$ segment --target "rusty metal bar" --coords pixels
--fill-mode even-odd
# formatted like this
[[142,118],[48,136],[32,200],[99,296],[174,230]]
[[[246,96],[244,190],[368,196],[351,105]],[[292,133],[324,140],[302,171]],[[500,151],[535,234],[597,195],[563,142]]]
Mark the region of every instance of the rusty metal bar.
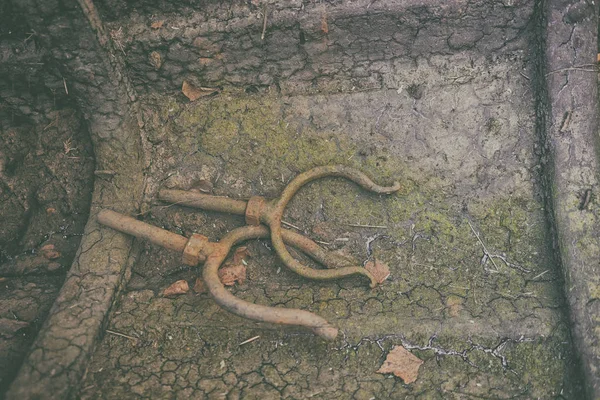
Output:
[[165,230],[151,225],[133,218],[107,209],[99,211],[97,218],[98,222],[119,231],[136,237],[142,239],[147,240],[156,245],[182,253],[188,241],[186,237]]
[[224,212],[233,214],[244,215],[247,206],[247,202],[240,200],[235,200],[227,197],[210,195],[195,192],[179,190],[160,190],[158,194],[158,199],[168,202],[179,205],[219,212]]

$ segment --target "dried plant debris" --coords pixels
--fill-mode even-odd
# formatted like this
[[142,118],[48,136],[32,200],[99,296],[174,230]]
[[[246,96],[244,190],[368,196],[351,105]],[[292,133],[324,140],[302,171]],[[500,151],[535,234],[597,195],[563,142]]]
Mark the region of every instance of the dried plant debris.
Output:
[[233,286],[236,282],[242,285],[246,278],[246,263],[245,258],[250,256],[249,250],[244,246],[236,249],[232,258],[228,261],[219,269],[218,274],[221,281],[225,286]]
[[242,265],[232,266],[234,265],[222,267],[218,272],[219,278],[224,286],[233,286],[237,282],[242,285],[246,278],[246,267]]
[[186,280],[179,280],[170,285],[169,287],[164,290],[163,295],[164,297],[176,295],[185,294],[189,291],[189,286]]
[[395,346],[388,354],[383,364],[377,373],[385,374],[392,373],[403,380],[407,384],[415,382],[418,376],[418,371],[423,361],[418,358],[401,346]]
[[388,265],[376,259],[373,261],[368,261],[365,265],[365,269],[371,273],[379,284],[383,283],[390,275],[390,271]]
[[159,20],[157,21],[156,21],[151,24],[151,28],[155,30],[159,29],[163,27],[165,21],[163,20]]
[[55,246],[52,244],[46,244],[40,248],[40,252],[43,257],[49,260],[53,260],[58,258],[62,255],[56,249],[55,251]]
[[197,87],[189,82],[184,80],[182,86],[182,92],[190,101],[194,101],[202,97],[208,96],[219,92],[218,88]]

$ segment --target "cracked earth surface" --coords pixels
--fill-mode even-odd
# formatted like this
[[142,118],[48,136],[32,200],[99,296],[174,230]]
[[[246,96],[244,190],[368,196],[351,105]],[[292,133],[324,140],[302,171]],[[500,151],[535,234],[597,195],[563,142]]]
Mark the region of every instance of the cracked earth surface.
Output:
[[[577,397],[579,390],[561,290],[561,276],[552,254],[539,185],[535,146],[535,120],[528,59],[522,38],[493,58],[466,50],[445,55],[388,60],[380,89],[318,94],[309,89],[283,95],[267,89],[249,92],[230,88],[211,98],[191,103],[174,96],[149,94],[141,100],[151,153],[149,192],[151,196],[161,187],[191,189],[201,180],[211,181],[214,194],[245,198],[255,195],[275,197],[292,177],[318,164],[341,163],[357,167],[383,185],[398,179],[403,185],[401,193],[387,197],[368,194],[342,179],[324,179],[304,187],[289,205],[284,219],[329,249],[352,255],[362,261],[375,257],[389,264],[391,276],[381,287],[370,291],[363,281],[310,282],[295,275],[281,265],[267,241],[249,241],[248,281],[231,289],[235,295],[255,303],[312,310],[338,326],[342,335],[333,343],[325,343],[303,330],[256,324],[234,316],[219,308],[208,295],[193,292],[174,298],[162,298],[161,291],[179,278],[192,283],[200,270],[183,267],[178,256],[140,241],[141,255],[133,267],[131,279],[111,317],[106,334],[92,358],[79,394],[83,398],[311,398],[526,398]],[[157,201],[145,209],[145,221],[185,235],[198,231],[215,241],[243,222],[243,218],[163,205]],[[375,373],[392,346],[401,344],[424,361],[415,384],[405,385],[399,378]],[[377,228],[354,227],[349,224],[381,226]],[[261,337],[247,344],[239,344],[256,336]]]

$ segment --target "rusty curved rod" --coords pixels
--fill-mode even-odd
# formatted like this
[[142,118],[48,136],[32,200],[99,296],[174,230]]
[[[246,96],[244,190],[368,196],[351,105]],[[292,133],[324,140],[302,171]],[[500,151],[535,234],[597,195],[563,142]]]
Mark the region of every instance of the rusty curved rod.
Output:
[[[160,200],[179,205],[213,211],[231,213],[231,214],[244,215],[247,207],[247,201],[230,199],[230,198],[188,191],[163,189],[159,191],[158,197]],[[314,260],[329,268],[340,269],[357,263],[352,257],[347,257],[334,253],[325,250],[310,239],[286,229],[281,229],[284,236],[284,241],[301,250],[308,255]],[[268,233],[265,238],[269,237]]]
[[[247,226],[233,230],[223,237],[221,241],[209,244],[202,252],[205,263],[203,271],[203,277],[209,291],[219,305],[231,312],[245,318],[272,323],[307,327],[312,330],[315,334],[328,340],[334,340],[337,336],[338,330],[324,319],[313,313],[297,309],[277,308],[249,303],[234,296],[225,289],[218,276],[218,269],[227,256],[232,246],[244,240],[259,238],[268,238],[270,233],[265,225],[259,226]],[[182,236],[110,210],[101,210],[97,216],[98,222],[121,232],[129,234],[174,251],[183,252],[188,239]],[[299,234],[285,230],[282,232],[284,241],[297,248],[304,251],[316,260],[321,261],[328,254],[315,243]]]
[[[310,312],[297,309],[291,309],[265,306],[247,302],[232,295],[221,282],[218,276],[218,269],[225,259],[232,246],[242,241],[255,238],[268,237],[269,233],[267,228],[263,226],[244,226],[230,232],[215,245],[215,250],[208,256],[203,269],[203,279],[209,291],[219,305],[229,311],[244,318],[278,324],[301,326],[309,328],[317,335],[327,340],[334,340],[337,336],[339,330],[323,318]],[[292,237],[301,235],[293,234]]]
[[269,211],[262,215],[261,220],[269,225],[271,232],[271,241],[277,253],[286,266],[298,274],[307,278],[319,280],[327,280],[355,274],[363,275],[369,278],[371,288],[377,287],[378,283],[375,277],[363,267],[347,267],[335,270],[316,270],[305,266],[292,257],[285,245],[282,235],[281,221],[286,206],[297,191],[304,185],[319,178],[332,176],[343,177],[352,181],[369,191],[382,194],[390,194],[398,191],[402,187],[396,182],[393,186],[387,187],[377,185],[363,173],[353,168],[337,165],[339,166],[326,166],[314,168],[297,176],[287,185],[279,199],[274,200],[268,207]]

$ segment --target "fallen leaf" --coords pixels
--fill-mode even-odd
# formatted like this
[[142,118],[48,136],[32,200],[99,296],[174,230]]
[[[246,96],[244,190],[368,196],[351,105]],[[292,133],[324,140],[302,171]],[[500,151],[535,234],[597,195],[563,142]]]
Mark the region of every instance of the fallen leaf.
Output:
[[194,101],[201,97],[209,96],[219,91],[219,89],[215,88],[197,87],[190,83],[184,80],[182,86],[182,92],[190,101]]
[[52,215],[50,214],[54,214],[56,213],[56,209],[52,207],[48,207],[46,210],[47,214]]
[[170,285],[169,287],[164,290],[163,295],[165,296],[169,296],[183,294],[187,293],[189,290],[189,286],[186,280],[179,280]]
[[156,21],[151,24],[151,28],[154,29],[159,29],[163,27],[165,21],[163,20],[158,20],[160,21]]
[[52,244],[48,244],[43,246],[39,249],[44,258],[51,260],[59,258],[61,256],[60,252],[59,252],[55,250],[55,246]]
[[28,322],[5,318],[0,318],[0,335],[6,336],[10,337],[16,335],[19,330],[25,328],[30,324]]
[[199,293],[206,293],[207,291],[207,289],[203,280],[197,277],[193,288],[194,292]]
[[376,281],[380,284],[382,283],[389,277],[390,273],[389,266],[388,268],[387,264],[375,259],[374,261],[370,261],[366,263],[365,268],[368,271],[375,277]]
[[418,371],[423,361],[418,358],[401,346],[395,346],[388,354],[382,366],[377,372],[383,374],[392,373],[396,376],[401,378],[406,384],[416,381],[418,375]]
[[149,60],[151,65],[157,70],[162,66],[162,59],[160,53],[159,53],[156,51],[152,51],[150,54]]
[[323,14],[321,20],[321,29],[323,33],[328,34],[329,30],[328,28],[327,15],[325,14]]
[[245,281],[246,277],[246,267],[243,265],[228,265],[230,266],[225,266],[219,269],[218,274],[221,281],[225,286],[233,286],[237,281],[240,285]]

